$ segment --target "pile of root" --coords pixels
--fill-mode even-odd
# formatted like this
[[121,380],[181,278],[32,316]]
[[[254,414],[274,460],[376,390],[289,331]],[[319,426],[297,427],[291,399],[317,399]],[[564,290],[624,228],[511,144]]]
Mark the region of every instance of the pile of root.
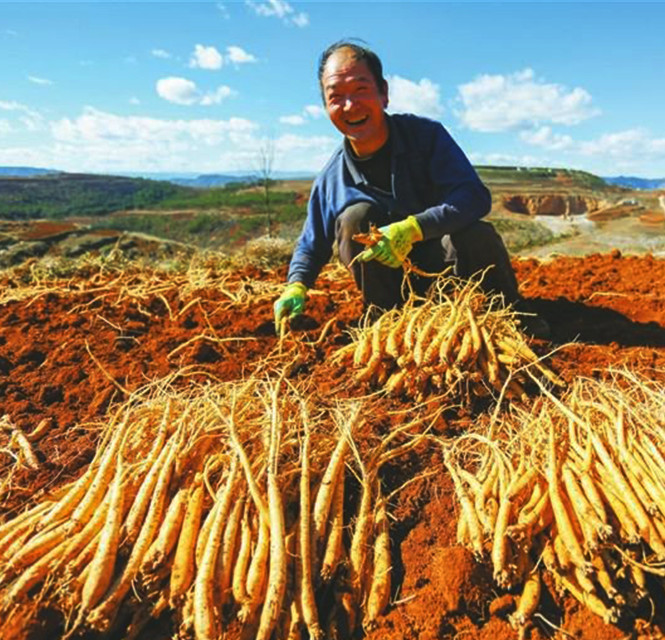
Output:
[[510,623],[523,634],[539,605],[543,573],[551,577],[557,590],[568,593],[608,624],[631,618],[631,610],[650,594],[646,574],[665,577],[665,481],[661,472],[665,465],[665,431],[663,387],[625,370],[615,373],[609,383],[580,378],[561,400],[542,386],[543,395],[529,411],[519,409],[493,425],[488,433],[473,432],[443,443],[445,464],[453,480],[460,508],[457,533],[458,542],[472,550],[480,561],[491,560],[494,579],[499,587],[521,592]]
[[[310,292],[306,318],[279,340],[274,331],[272,305],[285,275],[250,269],[230,273],[214,263],[193,265],[185,275],[127,269],[124,264],[90,263],[88,273],[48,273],[36,267],[6,276],[0,303],[0,395],[5,394],[0,421],[0,499],[6,519],[0,522],[0,638],[318,637],[356,638],[505,637],[513,633],[502,616],[516,604],[511,620],[520,633],[544,637],[543,618],[580,637],[613,638],[644,623],[648,634],[659,634],[663,617],[648,604],[662,600],[665,483],[662,386],[628,373],[615,374],[613,384],[580,380],[564,396],[551,367],[569,382],[586,375],[608,380],[607,366],[629,364],[663,382],[665,306],[652,283],[665,269],[660,261],[597,256],[591,263],[565,260],[521,267],[526,296],[548,295],[539,307],[552,326],[557,349],[540,361],[519,331],[518,317],[471,286],[441,289],[428,298],[410,300],[404,317],[395,311],[355,329],[362,305],[346,271],[323,272],[321,290]],[[458,540],[478,556],[454,546],[454,484],[459,500]],[[137,392],[141,384],[176,374],[178,382]],[[388,380],[403,369],[403,389],[389,393]],[[56,378],[64,393],[41,395],[42,388]],[[612,292],[597,291],[609,272]],[[435,407],[445,413],[435,416],[414,419]]]
[[481,290],[478,280],[459,281],[450,276],[439,279],[426,299],[411,295],[403,307],[382,314],[373,323],[371,309],[365,318],[365,324],[354,332],[352,343],[339,351],[334,358],[351,365],[355,371],[353,378],[356,383],[365,383],[396,396],[403,396],[421,401],[429,396],[442,394],[469,399],[482,398],[500,394],[509,399],[528,399],[524,387],[529,380],[529,370],[535,370],[539,376],[559,386],[564,386],[563,382],[532,350],[518,327],[520,314],[503,304],[502,298],[489,295]]
[[39,609],[58,611],[66,637],[77,637],[90,631],[133,638],[165,611],[176,621],[177,636],[201,639],[225,637],[261,638],[351,637],[357,628],[371,629],[388,604],[391,591],[391,551],[387,501],[378,472],[385,463],[412,450],[426,437],[427,427],[422,419],[405,424],[388,434],[370,451],[362,455],[353,438],[366,410],[362,400],[347,400],[328,407],[317,406],[282,380],[251,379],[242,383],[212,384],[183,393],[167,388],[150,386],[110,414],[94,459],[81,477],[0,527],[0,600],[2,637],[16,637],[30,626]]

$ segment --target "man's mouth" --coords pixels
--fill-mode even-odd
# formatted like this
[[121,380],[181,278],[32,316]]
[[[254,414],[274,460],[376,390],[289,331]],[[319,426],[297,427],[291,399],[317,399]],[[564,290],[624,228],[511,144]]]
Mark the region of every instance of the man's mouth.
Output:
[[368,119],[368,116],[366,116],[361,118],[353,120],[347,120],[346,122],[348,126],[354,127],[363,125]]

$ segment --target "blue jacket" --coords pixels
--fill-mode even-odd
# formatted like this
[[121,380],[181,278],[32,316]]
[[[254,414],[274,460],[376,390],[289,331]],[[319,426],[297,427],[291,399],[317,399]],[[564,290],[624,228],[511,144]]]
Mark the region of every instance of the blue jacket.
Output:
[[349,206],[357,202],[366,201],[377,203],[397,222],[414,213],[420,225],[425,240],[454,233],[485,216],[491,209],[491,194],[480,180],[466,156],[440,123],[410,114],[396,114],[388,116],[392,148],[391,170],[392,176],[392,195],[369,185],[356,168],[345,143],[336,150],[314,183],[309,200],[307,218],[293,254],[287,280],[291,282],[299,281],[312,288],[321,270],[331,257],[335,236],[335,219]]

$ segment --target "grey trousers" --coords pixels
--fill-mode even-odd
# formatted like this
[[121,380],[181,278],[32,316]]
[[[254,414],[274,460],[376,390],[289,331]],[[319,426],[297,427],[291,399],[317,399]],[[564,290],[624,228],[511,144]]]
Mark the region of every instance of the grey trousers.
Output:
[[[453,234],[415,243],[409,258],[420,269],[429,273],[438,273],[451,266],[455,275],[464,279],[487,269],[481,285],[485,291],[497,294],[502,294],[506,303],[516,303],[520,298],[517,282],[508,253],[501,238],[492,225],[481,220]],[[348,206],[336,220],[336,230],[340,259],[350,270],[366,304],[388,309],[401,305],[404,301],[403,281],[404,275],[403,269],[387,267],[374,260],[368,262],[352,261],[365,247],[351,238],[354,234],[368,231],[370,223],[380,227],[392,222],[378,206],[364,202]],[[434,279],[411,274],[411,283],[416,292],[423,296]]]

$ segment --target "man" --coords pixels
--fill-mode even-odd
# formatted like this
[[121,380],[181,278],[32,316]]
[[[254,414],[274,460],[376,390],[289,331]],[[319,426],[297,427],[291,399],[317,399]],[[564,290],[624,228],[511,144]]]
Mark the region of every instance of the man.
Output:
[[[464,154],[440,123],[410,114],[387,114],[388,88],[378,56],[367,48],[351,41],[341,41],[330,46],[321,56],[318,72],[323,101],[331,122],[344,136],[343,144],[332,156],[313,185],[305,224],[292,258],[285,289],[275,304],[275,322],[304,312],[307,288],[312,287],[322,268],[331,257],[333,245],[337,240],[340,259],[350,269],[367,305],[388,309],[402,304],[403,262],[407,258],[423,272],[437,273],[452,265],[456,275],[463,278],[487,269],[483,281],[485,290],[503,294],[506,303],[522,304],[509,257],[502,240],[491,225],[480,220],[491,210],[491,196]],[[374,246],[366,249],[352,238],[356,233],[369,231],[370,223],[380,228],[383,238]],[[422,293],[431,282],[430,278],[414,277],[415,288]],[[546,333],[547,327],[536,326],[532,333]]]

